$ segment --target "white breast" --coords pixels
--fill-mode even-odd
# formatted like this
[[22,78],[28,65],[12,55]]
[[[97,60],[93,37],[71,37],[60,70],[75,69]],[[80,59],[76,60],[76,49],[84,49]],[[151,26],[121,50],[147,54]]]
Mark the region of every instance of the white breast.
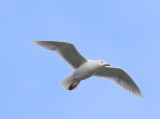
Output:
[[84,79],[88,78],[98,71],[98,70],[102,67],[98,65],[95,61],[89,60],[84,64],[79,67],[79,68],[75,70],[74,75],[75,78],[80,80],[84,80]]

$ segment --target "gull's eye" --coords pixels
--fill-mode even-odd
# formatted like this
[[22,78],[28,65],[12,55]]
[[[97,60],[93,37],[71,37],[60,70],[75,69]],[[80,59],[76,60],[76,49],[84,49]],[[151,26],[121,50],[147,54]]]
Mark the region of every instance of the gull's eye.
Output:
[[99,62],[103,63],[105,62],[101,61]]

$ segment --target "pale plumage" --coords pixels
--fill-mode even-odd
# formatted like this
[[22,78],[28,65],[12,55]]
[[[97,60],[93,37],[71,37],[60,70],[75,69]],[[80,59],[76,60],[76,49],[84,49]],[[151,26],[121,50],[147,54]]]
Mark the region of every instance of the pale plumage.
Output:
[[109,67],[109,63],[108,65],[105,61],[97,60],[99,61],[89,60],[87,59],[82,56],[77,50],[73,44],[65,42],[53,41],[32,41],[36,44],[41,46],[45,48],[56,52],[72,66],[75,70],[72,74],[65,79],[61,81],[62,84],[66,89],[71,90],[75,89],[81,81],[88,78],[92,76],[99,76],[105,78],[110,79],[114,81],[121,86],[127,90],[141,97],[143,97],[143,96],[139,88],[138,87],[129,75],[125,72],[122,69],[118,68]]

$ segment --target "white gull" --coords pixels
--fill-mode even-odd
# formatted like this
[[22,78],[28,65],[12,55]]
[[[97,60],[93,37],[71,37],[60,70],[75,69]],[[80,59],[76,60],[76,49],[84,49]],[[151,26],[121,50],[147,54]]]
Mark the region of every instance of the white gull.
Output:
[[119,68],[110,67],[110,65],[104,61],[100,60],[90,60],[83,57],[77,50],[73,44],[67,42],[51,41],[33,41],[33,43],[34,43],[43,47],[43,48],[51,50],[56,52],[65,60],[75,69],[73,73],[69,76],[63,80],[61,82],[64,87],[68,90],[72,90],[76,88],[80,83],[81,81],[86,79],[92,76],[97,76],[113,80],[114,81],[121,86],[127,90],[138,96],[143,97],[143,96],[140,90],[136,84],[132,79],[126,72]]

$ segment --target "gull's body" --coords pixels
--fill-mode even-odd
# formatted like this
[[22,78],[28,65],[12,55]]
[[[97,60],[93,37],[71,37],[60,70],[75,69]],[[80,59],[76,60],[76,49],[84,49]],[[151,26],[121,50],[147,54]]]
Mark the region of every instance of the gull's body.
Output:
[[118,68],[109,67],[109,63],[108,65],[105,61],[100,60],[96,61],[94,60],[90,60],[83,57],[76,49],[73,44],[65,42],[51,41],[35,41],[33,42],[45,48],[50,50],[55,51],[59,54],[75,69],[73,73],[69,76],[63,80],[61,82],[64,87],[68,90],[72,90],[76,88],[81,81],[88,78],[92,76],[97,76],[110,79],[114,81],[127,90],[137,95],[142,97],[142,94],[139,88],[138,87],[128,74],[123,71],[122,69]]
[[81,82],[79,81],[84,80],[94,75],[95,73],[96,75],[96,72],[100,70],[105,64],[97,64],[97,62],[92,60],[88,60],[78,68],[76,69],[75,70],[72,75],[71,75],[65,79],[60,82],[64,85],[65,88],[71,90],[75,88],[73,87],[77,87],[77,85]]

